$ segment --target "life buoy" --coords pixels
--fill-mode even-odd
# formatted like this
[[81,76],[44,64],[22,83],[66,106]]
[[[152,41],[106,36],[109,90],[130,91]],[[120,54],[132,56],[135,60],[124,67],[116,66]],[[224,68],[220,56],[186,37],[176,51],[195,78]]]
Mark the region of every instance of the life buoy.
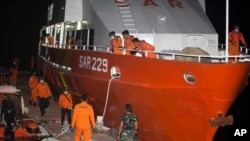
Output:
[[39,127],[37,123],[33,122],[29,123],[26,127],[26,131],[31,134],[35,134],[39,133],[40,129],[39,131]]

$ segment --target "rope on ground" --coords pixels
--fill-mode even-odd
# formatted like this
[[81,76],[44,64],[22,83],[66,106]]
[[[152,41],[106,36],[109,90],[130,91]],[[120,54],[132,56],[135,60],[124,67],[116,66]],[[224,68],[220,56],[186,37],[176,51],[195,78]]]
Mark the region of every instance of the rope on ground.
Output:
[[39,121],[31,118],[26,118],[28,119],[24,119],[21,121],[26,121],[30,120],[40,124],[43,125],[51,126],[62,127],[62,125],[58,125],[50,123],[46,123],[48,122],[44,120],[43,121]]
[[59,127],[63,127],[61,132],[58,134],[52,134],[54,135],[50,134],[53,136],[49,138],[54,138],[55,139],[61,136],[62,135],[70,135],[68,136],[73,137],[73,132],[69,126],[64,127],[60,125],[57,125],[46,123],[46,121],[40,121],[30,118],[26,118],[28,119],[23,119],[23,121],[30,121],[28,120],[33,121],[37,123],[42,125],[43,127],[43,125],[52,126]]

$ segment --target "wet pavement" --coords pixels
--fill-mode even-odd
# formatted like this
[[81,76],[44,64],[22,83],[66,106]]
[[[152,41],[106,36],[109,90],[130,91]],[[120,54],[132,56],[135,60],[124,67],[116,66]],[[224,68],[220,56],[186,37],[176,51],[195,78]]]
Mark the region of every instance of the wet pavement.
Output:
[[[16,87],[21,90],[21,92],[24,98],[24,103],[26,108],[27,107],[28,108],[28,112],[27,116],[31,119],[39,123],[43,122],[40,124],[44,127],[51,136],[50,138],[44,139],[41,141],[45,140],[48,141],[52,140],[57,141],[73,141],[73,132],[70,131],[72,130],[68,130],[68,126],[62,126],[60,121],[60,117],[61,111],[59,107],[58,102],[53,100],[50,100],[50,104],[48,108],[47,107],[46,112],[44,116],[41,116],[41,114],[38,106],[35,106],[29,105],[29,100],[30,94],[29,90],[28,85],[29,72],[19,72],[17,83]],[[102,130],[98,132],[94,132],[92,137],[92,141],[116,141],[115,137],[117,130],[113,129],[109,130]],[[67,119],[66,116],[65,119]]]

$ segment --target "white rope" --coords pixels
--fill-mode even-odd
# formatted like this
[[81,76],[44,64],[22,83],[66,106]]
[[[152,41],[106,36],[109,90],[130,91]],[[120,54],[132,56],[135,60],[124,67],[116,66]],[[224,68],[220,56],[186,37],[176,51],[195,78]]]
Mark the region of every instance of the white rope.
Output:
[[105,116],[107,105],[109,97],[110,86],[111,82],[113,79],[112,77],[109,81],[108,86],[106,98],[104,109],[102,117],[102,122],[103,124],[103,120]]
[[53,126],[58,127],[62,127],[62,125],[57,125],[52,123],[48,123],[41,121],[36,120],[31,118],[25,118],[27,119],[17,120],[17,122],[24,121],[29,121],[30,120],[40,124],[43,125]]

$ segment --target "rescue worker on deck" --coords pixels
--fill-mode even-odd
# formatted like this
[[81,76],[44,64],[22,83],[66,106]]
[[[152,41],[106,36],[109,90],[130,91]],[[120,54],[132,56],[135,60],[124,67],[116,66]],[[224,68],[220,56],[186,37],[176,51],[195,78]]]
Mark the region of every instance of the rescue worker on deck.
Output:
[[71,128],[74,129],[74,141],[80,141],[81,136],[83,135],[84,139],[84,141],[91,141],[92,135],[91,128],[91,124],[93,128],[95,131],[96,126],[93,109],[91,105],[87,103],[88,99],[87,95],[82,95],[81,98],[81,103],[77,104],[75,107],[73,114],[73,116],[71,124]]
[[[234,29],[230,32],[229,33],[228,37],[229,51],[229,55],[240,55],[240,43],[242,43],[246,48],[247,46],[247,44],[243,35],[240,31],[240,27],[238,25],[234,26]],[[236,61],[237,63],[237,60],[233,59],[229,59],[229,63],[230,62]]]
[[81,43],[81,39],[79,38],[78,37],[75,41],[75,49],[83,49],[80,45]]
[[130,54],[130,51],[135,48],[134,44],[133,43],[134,36],[130,35],[128,30],[124,30],[122,33],[124,42],[124,47],[129,50],[126,50],[126,54],[128,55],[132,55],[134,54]]
[[48,44],[53,45],[54,43],[54,37],[53,37],[49,34],[47,34],[47,38]]
[[29,99],[29,104],[35,106],[37,106],[36,101],[37,103],[37,91],[36,86],[37,88],[38,80],[36,74],[36,72],[33,72],[31,76],[29,77],[29,81],[28,83],[30,90],[31,95]]
[[61,108],[61,123],[63,126],[64,122],[65,115],[67,115],[68,121],[69,126],[71,123],[71,112],[73,104],[72,103],[72,97],[71,93],[68,92],[68,88],[65,88],[62,94],[60,95],[58,103],[59,103],[59,107]]
[[41,117],[42,115],[43,117],[46,112],[45,109],[46,111],[46,109],[49,105],[49,99],[50,99],[52,94],[50,89],[47,83],[48,82],[45,82],[43,78],[41,78],[39,83],[38,83],[36,87],[37,91],[37,94],[39,102],[39,106],[41,114]]
[[69,37],[67,41],[67,43],[66,48],[69,49],[70,49],[73,43],[73,37]]
[[134,38],[133,40],[134,46],[135,44],[135,49],[139,51],[138,52],[142,54],[142,57],[151,58],[156,58],[156,54],[153,52],[155,49],[156,48],[152,45],[143,40],[139,40],[138,38]]
[[110,52],[117,54],[122,54],[122,48],[121,50],[122,44],[122,40],[120,36],[117,36],[115,32],[113,31],[112,30],[109,34],[110,38],[111,38],[110,43]]

